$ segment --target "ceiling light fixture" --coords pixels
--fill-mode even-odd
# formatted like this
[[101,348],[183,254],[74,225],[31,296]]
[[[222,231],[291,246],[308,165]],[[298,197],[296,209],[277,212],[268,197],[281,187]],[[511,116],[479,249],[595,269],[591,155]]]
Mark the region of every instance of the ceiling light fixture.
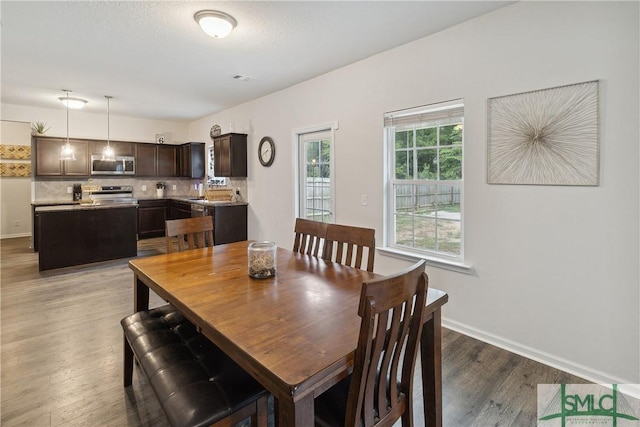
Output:
[[103,148],[102,157],[102,161],[115,161],[115,152],[113,147],[110,147],[110,100],[114,97],[105,95],[105,97],[107,100],[107,145]]
[[[61,149],[60,160],[76,160],[74,150],[70,143],[69,138],[69,102],[65,103],[67,115],[67,136],[66,143],[62,145]],[[66,99],[69,100],[69,94],[71,91],[62,89],[67,95]],[[64,98],[58,98],[61,100]]]
[[87,101],[83,99],[79,98],[71,97],[68,96],[73,91],[64,90],[63,91],[67,92],[67,96],[66,97],[62,97],[58,98],[66,107],[73,109],[79,109],[83,108],[86,103],[87,105]]
[[203,31],[208,35],[215,38],[222,38],[227,36],[237,25],[237,21],[231,16],[223,12],[211,10],[204,10],[196,13],[194,16],[195,21],[199,24]]

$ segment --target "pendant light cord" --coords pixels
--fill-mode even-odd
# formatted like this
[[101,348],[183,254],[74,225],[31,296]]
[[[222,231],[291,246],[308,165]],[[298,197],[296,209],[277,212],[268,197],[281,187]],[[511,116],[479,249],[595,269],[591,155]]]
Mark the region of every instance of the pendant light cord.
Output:
[[66,115],[67,127],[67,145],[69,145],[70,144],[69,139],[69,91],[66,91],[67,95]]
[[110,100],[111,96],[105,96],[106,100],[107,98],[108,114],[108,120],[107,139],[107,146],[110,146]]

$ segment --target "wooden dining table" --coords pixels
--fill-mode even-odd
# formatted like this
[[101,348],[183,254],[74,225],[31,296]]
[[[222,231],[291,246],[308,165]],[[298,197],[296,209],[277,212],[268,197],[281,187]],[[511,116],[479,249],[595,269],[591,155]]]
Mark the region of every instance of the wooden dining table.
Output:
[[[134,311],[148,310],[150,289],[174,306],[210,340],[224,351],[259,382],[275,397],[277,426],[314,426],[314,398],[349,374],[353,364],[354,352],[357,345],[360,320],[357,312],[362,282],[382,276],[277,247],[277,272],[274,278],[255,279],[248,276],[247,255],[248,240],[229,244],[130,260],[129,265],[134,274]],[[447,302],[448,294],[430,287],[428,294],[424,328],[421,340],[421,357],[425,426],[438,426],[442,425],[441,350],[441,307]]]

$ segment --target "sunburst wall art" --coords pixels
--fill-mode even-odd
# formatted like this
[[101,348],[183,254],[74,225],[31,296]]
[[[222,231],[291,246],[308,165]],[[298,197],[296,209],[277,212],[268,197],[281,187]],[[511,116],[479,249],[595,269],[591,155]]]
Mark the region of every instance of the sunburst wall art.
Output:
[[599,134],[598,81],[592,81],[488,99],[487,108],[488,120],[487,155],[488,167],[488,184],[572,185],[595,186],[599,184]]

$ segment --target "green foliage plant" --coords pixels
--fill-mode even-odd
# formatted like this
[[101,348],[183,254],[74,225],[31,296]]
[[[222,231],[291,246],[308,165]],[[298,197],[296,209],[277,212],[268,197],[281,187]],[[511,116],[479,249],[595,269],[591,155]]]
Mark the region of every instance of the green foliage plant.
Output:
[[32,123],[32,131],[37,134],[44,134],[50,129],[47,126],[46,122],[38,121],[36,121]]

